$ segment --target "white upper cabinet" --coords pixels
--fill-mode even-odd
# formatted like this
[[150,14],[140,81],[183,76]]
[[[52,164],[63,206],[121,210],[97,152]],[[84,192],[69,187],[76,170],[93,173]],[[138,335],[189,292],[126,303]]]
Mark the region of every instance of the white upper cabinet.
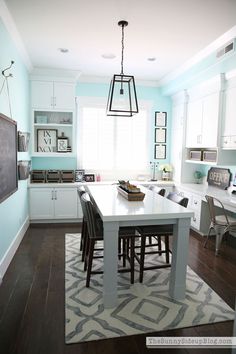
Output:
[[213,147],[217,147],[218,143],[218,132],[219,110],[219,93],[215,93],[205,97],[203,100],[202,115],[202,146],[208,148]]
[[44,109],[57,110],[74,110],[75,106],[75,87],[74,83],[63,82],[49,81],[44,81],[36,80],[31,82],[31,104],[32,108],[46,110]]
[[222,77],[220,76],[195,87],[188,91],[189,97],[189,101],[187,111],[187,118],[186,141],[186,147],[191,148],[216,148],[218,145],[218,130],[221,111],[221,95]]
[[224,101],[224,118],[222,126],[221,148],[226,149],[231,149],[236,150],[236,71],[229,73],[226,77],[226,87]]
[[202,138],[202,102],[201,100],[197,100],[188,103],[187,114],[187,121],[186,142],[186,147],[199,147],[201,146]]

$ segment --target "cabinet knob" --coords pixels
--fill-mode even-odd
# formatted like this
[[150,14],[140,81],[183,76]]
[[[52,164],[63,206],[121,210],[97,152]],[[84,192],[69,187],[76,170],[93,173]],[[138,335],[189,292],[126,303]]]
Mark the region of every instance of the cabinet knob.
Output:
[[196,222],[196,218],[194,217],[193,216],[193,221]]

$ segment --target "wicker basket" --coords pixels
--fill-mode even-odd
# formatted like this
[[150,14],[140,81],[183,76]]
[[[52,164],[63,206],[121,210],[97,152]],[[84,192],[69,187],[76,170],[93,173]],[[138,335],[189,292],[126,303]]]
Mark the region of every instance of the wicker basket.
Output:
[[145,195],[145,194],[141,192],[137,193],[129,193],[122,189],[123,188],[117,187],[119,193],[125,198],[130,201],[142,201],[144,199]]

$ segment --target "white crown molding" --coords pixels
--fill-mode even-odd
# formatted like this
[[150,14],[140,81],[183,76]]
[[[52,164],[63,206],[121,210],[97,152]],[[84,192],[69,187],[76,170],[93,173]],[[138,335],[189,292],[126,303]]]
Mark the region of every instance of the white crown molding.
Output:
[[33,66],[24,45],[22,38],[21,38],[13,19],[4,1],[5,0],[0,0],[0,16],[16,47],[28,71],[31,71]]
[[60,81],[60,79],[67,80],[75,82],[78,81],[79,78],[81,74],[81,71],[76,70],[60,69],[46,68],[38,67],[34,67],[30,74],[30,79],[33,80],[41,80],[45,77],[48,80],[56,81]]
[[[112,75],[109,77],[101,76],[91,76],[81,75],[78,81],[82,83],[95,83],[110,84],[110,83],[112,76]],[[158,87],[158,83],[157,81],[137,79],[135,78],[136,85],[138,86],[157,87]]]
[[175,70],[168,74],[160,80],[159,79],[158,84],[159,86],[163,86],[167,84],[171,81],[175,79],[189,69],[194,65],[198,63],[209,55],[216,51],[217,50],[229,41],[236,37],[236,26],[235,26],[230,29],[230,30],[226,32],[210,44],[196,55],[186,62],[176,70]]

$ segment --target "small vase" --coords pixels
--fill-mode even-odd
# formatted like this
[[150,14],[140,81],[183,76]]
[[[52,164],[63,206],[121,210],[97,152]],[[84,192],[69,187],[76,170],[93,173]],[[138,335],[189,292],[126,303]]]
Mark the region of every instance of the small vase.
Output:
[[163,170],[162,175],[162,180],[166,180],[166,181],[170,180],[170,172],[164,172]]

